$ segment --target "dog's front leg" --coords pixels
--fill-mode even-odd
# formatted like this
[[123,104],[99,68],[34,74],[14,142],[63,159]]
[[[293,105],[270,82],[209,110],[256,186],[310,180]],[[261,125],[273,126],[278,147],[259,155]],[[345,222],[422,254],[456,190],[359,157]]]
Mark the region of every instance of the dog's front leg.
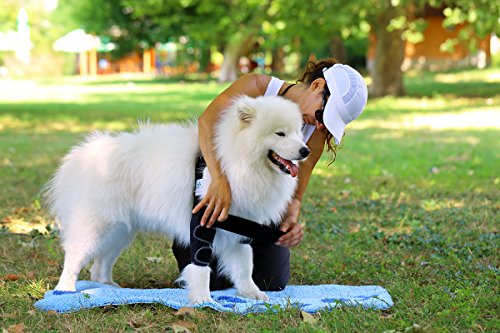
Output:
[[200,304],[206,302],[213,302],[211,297],[209,288],[210,276],[211,270],[209,266],[199,266],[192,264],[188,264],[183,270],[180,276],[176,281],[181,281],[185,283],[185,286],[188,291],[188,297],[191,304]]
[[236,243],[229,249],[224,249],[220,255],[220,270],[227,275],[233,283],[239,294],[242,296],[258,300],[268,301],[269,297],[257,287],[252,278],[253,268],[253,252],[251,246],[247,244]]

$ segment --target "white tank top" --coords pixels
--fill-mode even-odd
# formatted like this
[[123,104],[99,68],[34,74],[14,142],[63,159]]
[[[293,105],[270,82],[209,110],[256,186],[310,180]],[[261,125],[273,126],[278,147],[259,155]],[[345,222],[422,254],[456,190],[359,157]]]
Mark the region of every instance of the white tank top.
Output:
[[[264,96],[278,96],[280,90],[285,81],[279,79],[275,77],[271,77],[271,80],[268,85],[265,93]],[[303,124],[302,130],[303,136],[304,141],[307,142],[310,138],[316,127],[313,125],[307,124]]]

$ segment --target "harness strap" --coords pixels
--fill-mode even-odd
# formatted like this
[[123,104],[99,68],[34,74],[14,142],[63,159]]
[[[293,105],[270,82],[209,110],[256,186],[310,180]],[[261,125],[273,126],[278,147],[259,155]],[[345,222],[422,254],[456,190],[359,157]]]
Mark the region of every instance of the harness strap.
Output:
[[[211,263],[213,254],[213,248],[212,244],[216,234],[216,229],[220,229],[235,233],[242,236],[249,237],[249,242],[244,243],[250,243],[251,239],[256,239],[270,243],[274,243],[285,233],[278,229],[271,227],[262,225],[256,222],[232,215],[228,215],[228,219],[223,222],[217,222],[210,228],[201,227],[200,223],[201,219],[207,207],[203,207],[198,213],[192,215],[190,225],[190,255],[192,263],[199,266],[207,266]],[[195,184],[203,177],[203,169],[207,166],[202,156],[200,155],[196,164],[195,173]],[[194,207],[200,200],[194,194]]]
[[[283,231],[269,226],[262,225],[256,222],[237,216],[229,214],[227,220],[223,222],[217,222],[213,224],[212,228],[220,229],[253,239],[270,243],[276,243],[280,237],[285,234]],[[193,218],[197,220],[198,224],[206,209],[204,206]]]

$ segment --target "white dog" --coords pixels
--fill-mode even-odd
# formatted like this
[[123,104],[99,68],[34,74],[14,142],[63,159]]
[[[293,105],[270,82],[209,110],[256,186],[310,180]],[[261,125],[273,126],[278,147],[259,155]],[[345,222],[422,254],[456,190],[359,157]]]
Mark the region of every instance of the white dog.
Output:
[[[116,285],[112,278],[112,268],[122,250],[128,246],[138,231],[158,232],[169,235],[189,247],[191,213],[193,202],[195,160],[199,154],[197,125],[142,125],[135,133],[119,133],[115,135],[96,133],[89,136],[86,141],[72,149],[46,188],[48,207],[60,223],[61,239],[65,254],[63,273],[55,289],[61,291],[75,291],[75,283],[82,268],[93,259],[91,280]],[[309,153],[301,135],[302,115],[297,105],[279,97],[263,97],[253,98],[241,96],[224,112],[216,128],[216,152],[222,168],[231,184],[232,202],[230,213],[267,225],[279,223],[293,195],[296,185],[297,165],[291,161],[303,160]],[[250,245],[240,243],[241,236],[218,229],[214,242],[214,253],[219,259],[219,270],[228,276],[242,296],[268,301],[267,295],[260,291],[252,280],[253,256]],[[183,271],[179,279],[185,282],[190,300],[193,304],[211,301],[209,286],[210,268],[190,264]],[[205,168],[202,195],[206,193],[210,180],[210,175]]]

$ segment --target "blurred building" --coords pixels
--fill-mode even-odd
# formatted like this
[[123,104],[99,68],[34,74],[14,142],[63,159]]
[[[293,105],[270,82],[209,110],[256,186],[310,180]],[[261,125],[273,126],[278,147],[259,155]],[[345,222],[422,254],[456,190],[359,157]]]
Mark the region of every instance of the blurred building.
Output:
[[[442,70],[457,68],[465,68],[470,67],[483,68],[490,64],[491,60],[490,40],[491,36],[481,39],[477,37],[477,49],[472,53],[467,46],[457,42],[453,47],[453,52],[444,51],[442,46],[447,40],[454,39],[458,40],[460,32],[466,28],[465,24],[456,25],[451,28],[445,28],[443,25],[445,18],[440,8],[435,8],[427,7],[421,17],[426,21],[427,26],[423,33],[424,38],[422,42],[416,43],[405,42],[404,53],[404,60],[402,66],[402,70],[415,69]],[[373,64],[376,53],[376,42],[377,38],[373,33],[370,37],[367,55],[367,67],[370,68]]]

